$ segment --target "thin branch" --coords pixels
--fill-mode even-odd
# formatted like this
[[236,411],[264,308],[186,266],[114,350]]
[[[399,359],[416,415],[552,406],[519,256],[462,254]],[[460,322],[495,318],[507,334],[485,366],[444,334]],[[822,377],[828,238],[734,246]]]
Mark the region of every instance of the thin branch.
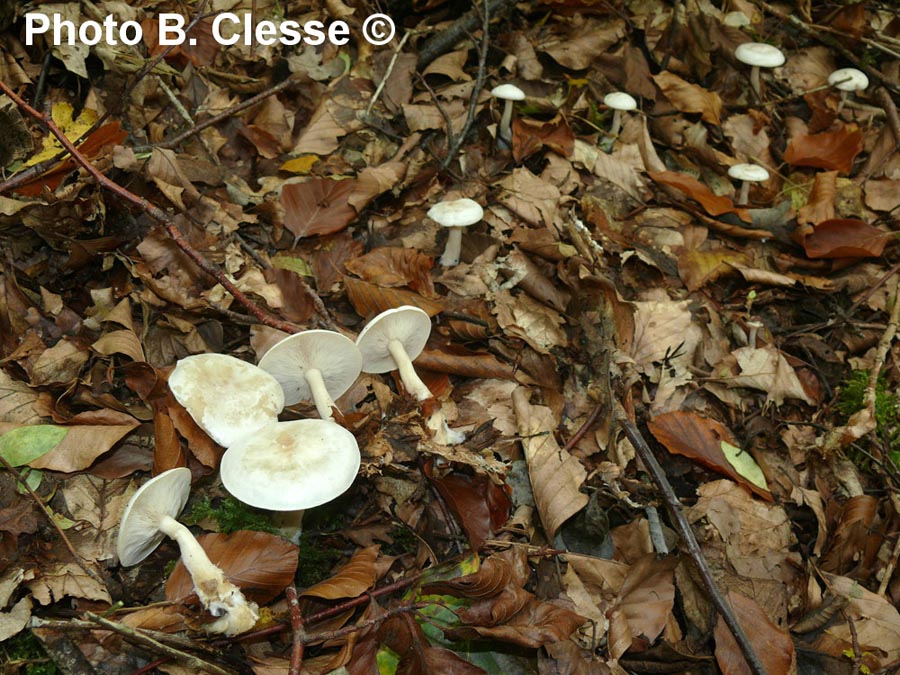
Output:
[[306,637],[296,589],[292,584],[284,590],[289,604],[291,628],[292,628],[292,649],[289,670],[289,675],[300,675],[302,670],[302,664],[304,653],[304,641]]
[[411,31],[406,31],[396,47],[395,48],[392,56],[385,73],[378,85],[365,111],[364,116],[368,117],[371,113],[374,106],[380,97],[390,76],[392,73],[401,51],[411,34]]
[[0,464],[13,475],[14,479],[25,488],[51,525],[54,528],[75,562],[86,574],[103,588],[107,587],[105,581],[93,570],[88,566],[87,562],[82,559],[65,533],[61,528],[44,502],[18,470],[0,453]]
[[175,244],[204,272],[220,284],[261,323],[289,333],[296,333],[300,329],[293,324],[280,319],[261,308],[247,296],[216,266],[210,262],[190,244],[168,215],[150,202],[136,195],[107,177],[94,167],[75,147],[72,143],[50,118],[30,106],[4,83],[0,80],[0,90],[12,99],[20,109],[45,125],[71,155],[75,161],[105,189],[113,193],[125,201],[138,207],[162,225]]
[[597,404],[591,412],[588,417],[576,432],[564,446],[564,450],[569,451],[581,440],[590,428],[596,421],[603,408],[603,404]]
[[751,671],[756,675],[766,675],[766,670],[753,648],[736,615],[719,590],[715,580],[691,528],[681,509],[681,505],[662,468],[656,459],[651,449],[632,420],[628,416],[620,402],[614,401],[614,420],[619,424],[663,496],[673,522],[686,545],[689,554],[702,580],[710,599],[734,637]]

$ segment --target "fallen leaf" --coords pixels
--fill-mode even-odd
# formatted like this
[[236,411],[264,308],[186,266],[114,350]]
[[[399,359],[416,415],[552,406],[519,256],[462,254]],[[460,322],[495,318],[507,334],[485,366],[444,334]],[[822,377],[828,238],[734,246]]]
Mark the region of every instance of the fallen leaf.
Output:
[[470,476],[458,473],[452,473],[441,476],[434,476],[430,464],[427,464],[425,473],[456,517],[466,534],[473,552],[480,550],[488,538],[505,524],[511,510],[511,503],[504,488],[495,484],[485,475]]
[[386,310],[406,305],[411,305],[423,310],[431,316],[439,314],[443,309],[442,301],[433,300],[407,290],[391,288],[387,288],[345,276],[344,281],[348,297],[356,312],[364,318],[370,318]]
[[780,406],[786,398],[798,399],[813,406],[814,402],[806,392],[795,372],[781,353],[772,345],[767,345],[761,348],[743,347],[732,352],[741,370],[740,374],[729,378],[726,383],[731,387],[747,387],[767,392],[766,401]]
[[357,217],[357,212],[347,201],[358,185],[354,179],[339,180],[327,178],[313,178],[301,183],[286,184],[282,189],[280,200],[285,210],[284,225],[294,236],[295,240],[314,235],[330,234],[342,230]]
[[516,162],[520,162],[526,157],[546,147],[564,157],[569,157],[574,151],[574,135],[565,118],[560,114],[548,121],[533,120],[526,118],[515,118],[512,123],[513,155]]
[[798,237],[808,257],[814,259],[831,258],[860,258],[881,256],[886,245],[892,235],[862,221],[857,219],[833,219],[819,222],[809,234],[804,229],[798,230]]
[[88,352],[64,337],[52,347],[42,352],[31,368],[31,383],[36,386],[55,384],[69,384],[78,377],[82,367],[87,361],[89,357]]
[[[734,591],[728,591],[727,598],[753,649],[765,669],[771,675],[787,675],[796,671],[796,659],[794,645],[790,633],[774,624],[765,613],[758,603],[744,595]],[[714,632],[716,661],[723,675],[744,675],[752,672],[730,630],[719,615]]]
[[66,428],[53,425],[31,425],[11,429],[4,432],[0,431],[0,455],[10,464],[15,467],[27,464],[41,457],[58,445],[67,434]]
[[698,180],[686,174],[669,171],[651,171],[647,173],[655,182],[675,188],[687,195],[699,203],[710,216],[717,216],[728,213],[734,213],[742,220],[748,223],[753,221],[747,209],[736,207],[731,200],[726,197],[716,195],[705,185]]
[[303,591],[300,595],[306,597],[314,597],[326,600],[331,600],[345,598],[354,598],[370,590],[374,585],[378,578],[375,564],[379,553],[379,546],[375,545],[356,551],[351,560],[340,568],[329,578]]
[[799,135],[791,138],[783,156],[785,162],[795,166],[806,166],[849,173],[852,169],[854,160],[863,148],[863,135],[861,131],[855,128],[845,126],[838,131],[807,135]]
[[697,85],[686,81],[677,75],[668,71],[663,71],[651,77],[676,109],[682,112],[693,113],[700,113],[703,121],[719,126],[723,104],[721,99],[717,93],[708,91]]
[[554,436],[558,425],[549,407],[529,404],[527,389],[519,386],[512,394],[512,400],[536,505],[548,537],[551,541],[563,523],[585,506],[589,497],[579,490],[587,475],[580,462],[559,446]]
[[[101,455],[108,451],[123,437],[138,426],[138,421],[134,419],[132,424],[92,425],[73,425],[66,427],[66,434],[56,446],[45,454],[29,463],[32,468],[44,469],[69,473],[86,469]],[[20,426],[0,423],[0,435]]]

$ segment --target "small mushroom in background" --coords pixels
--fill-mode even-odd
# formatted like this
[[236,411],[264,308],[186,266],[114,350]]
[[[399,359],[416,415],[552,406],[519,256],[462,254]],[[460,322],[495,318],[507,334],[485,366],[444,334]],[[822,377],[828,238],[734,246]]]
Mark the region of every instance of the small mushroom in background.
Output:
[[284,394],[285,405],[293,405],[303,400],[313,400],[322,420],[333,420],[334,399],[339,398],[356,380],[362,369],[362,355],[354,342],[340,333],[326,330],[308,330],[287,337],[270,348],[259,361],[259,367],[270,374],[279,382]]
[[828,80],[829,85],[833,86],[840,91],[841,95],[840,103],[838,109],[838,114],[842,110],[850,93],[863,91],[869,86],[869,79],[865,73],[855,68],[848,67],[836,70],[829,75]]
[[214,565],[188,528],[175,520],[189,499],[191,474],[188,468],[175,468],[162,473],[149,481],[136,491],[126,507],[120,525],[117,542],[117,553],[122,565],[131,566],[140,562],[155,550],[165,536],[174,539],[180,547],[182,561],[191,577],[200,602],[217,620],[206,626],[205,631],[231,636],[251,629],[258,619],[258,606],[246,599],[239,588],[226,579],[221,569]]
[[728,175],[732,178],[742,181],[740,192],[735,205],[741,206],[747,204],[749,197],[749,191],[750,183],[755,182],[763,182],[769,179],[769,173],[764,167],[754,164],[742,163],[731,166],[728,171]]
[[168,384],[176,399],[188,412],[197,424],[218,444],[227,448],[245,436],[275,421],[284,406],[284,394],[278,381],[263,369],[234,357],[220,354],[199,354],[180,359],[170,376]]
[[484,212],[482,207],[475,201],[467,198],[440,202],[429,209],[427,216],[442,226],[448,229],[448,236],[440,262],[443,267],[452,267],[459,263],[461,248],[462,233],[463,229],[477,223],[483,218]]
[[357,442],[352,433],[331,421],[312,419],[274,423],[227,449],[221,461],[220,474],[223,485],[235,498],[251,506],[279,512],[281,526],[289,525],[287,535],[295,544],[299,542],[303,511],[327,503],[344,493],[355,480],[360,464],[360,454]]
[[[412,361],[423,351],[431,331],[431,320],[426,312],[414,306],[402,306],[381,313],[375,317],[363,328],[356,341],[363,358],[362,372],[377,374],[398,370],[402,384],[420,402],[432,398],[432,393],[416,373]],[[450,429],[443,413],[439,407],[426,421],[436,443],[448,445],[460,443],[466,438],[463,433]]]
[[735,51],[735,58],[744,63],[751,66],[751,85],[758,98],[761,98],[760,68],[774,68],[785,64],[785,56],[779,49],[771,45],[764,43],[749,42],[739,45]]
[[498,130],[498,137],[503,144],[507,147],[511,146],[512,139],[511,128],[512,113],[514,101],[520,101],[525,99],[525,93],[518,87],[512,84],[503,84],[495,87],[490,92],[493,97],[504,101],[504,106]]
[[614,137],[618,135],[621,127],[623,112],[628,112],[637,109],[637,103],[636,99],[626,92],[613,92],[604,96],[603,102],[608,107],[614,110],[614,113],[609,135]]

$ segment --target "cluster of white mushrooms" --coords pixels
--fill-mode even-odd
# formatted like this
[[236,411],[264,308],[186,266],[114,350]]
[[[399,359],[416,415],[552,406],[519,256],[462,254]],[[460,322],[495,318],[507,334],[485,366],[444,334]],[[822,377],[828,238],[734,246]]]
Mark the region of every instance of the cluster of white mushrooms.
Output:
[[[223,485],[235,498],[253,507],[279,512],[287,522],[294,523],[294,541],[299,540],[299,523],[303,511],[333,500],[349,489],[360,467],[360,450],[352,433],[334,421],[335,400],[350,388],[361,372],[384,373],[397,370],[404,388],[420,402],[433,397],[411,363],[423,350],[431,330],[430,316],[419,308],[406,306],[382,312],[366,325],[355,342],[335,331],[309,330],[285,338],[272,347],[256,366],[229,355],[202,354],[181,358],[168,379],[171,392],[204,432],[226,449],[219,469]],[[118,533],[117,552],[123,566],[135,565],[145,559],[167,535],[177,542],[201,604],[216,620],[205,626],[208,632],[234,635],[251,629],[258,619],[258,608],[212,563],[189,529],[176,520],[188,499],[192,474],[184,467],[163,472],[143,485],[133,496],[125,510]],[[427,422],[436,442],[445,444],[462,442],[464,435],[449,428],[439,407]],[[284,407],[311,399],[322,419],[277,420]]]

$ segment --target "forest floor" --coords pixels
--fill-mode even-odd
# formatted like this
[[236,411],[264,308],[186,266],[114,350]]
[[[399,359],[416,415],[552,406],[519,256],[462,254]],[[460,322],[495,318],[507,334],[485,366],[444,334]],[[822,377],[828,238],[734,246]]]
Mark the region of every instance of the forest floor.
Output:
[[[900,18],[892,1],[783,3],[743,0],[491,2],[486,6],[440,0],[351,3],[311,0],[94,1],[35,6],[77,24],[136,21],[141,41],[55,44],[19,3],[0,2],[0,252],[0,659],[4,673],[662,673],[878,673],[900,668],[900,397],[900,248],[895,238],[900,210]],[[397,373],[363,373],[336,400],[336,421],[355,436],[362,459],[353,485],[330,503],[306,510],[298,544],[284,537],[272,513],[239,503],[223,486],[217,470],[225,450],[206,433],[201,413],[181,405],[167,383],[175,365],[191,354],[223,353],[254,364],[287,333],[326,328],[354,339],[373,317],[401,305],[419,308],[431,318],[432,333],[413,366],[432,396],[422,401]],[[170,538],[132,567],[120,565],[116,542],[126,504],[150,476],[188,466],[192,493],[180,516],[211,559],[260,608],[256,626],[239,636],[217,635]],[[463,233],[460,263],[440,261],[449,234],[427,214],[436,203],[465,197],[482,205],[483,217]],[[259,33],[223,44],[246,20],[345,27],[317,43],[285,44]],[[750,41],[777,46],[787,60],[754,76],[734,51]],[[845,95],[827,82],[831,72],[847,66],[866,73],[868,87]],[[745,194],[727,170],[739,163],[761,164],[769,173]],[[520,88],[508,133],[493,88],[505,82]],[[159,18],[183,16],[185,41],[165,46]],[[604,99],[613,90],[634,96],[638,109],[614,113]],[[311,401],[285,407],[281,421],[319,417]],[[210,394],[224,408],[231,381]],[[455,445],[434,419],[465,436]]]

